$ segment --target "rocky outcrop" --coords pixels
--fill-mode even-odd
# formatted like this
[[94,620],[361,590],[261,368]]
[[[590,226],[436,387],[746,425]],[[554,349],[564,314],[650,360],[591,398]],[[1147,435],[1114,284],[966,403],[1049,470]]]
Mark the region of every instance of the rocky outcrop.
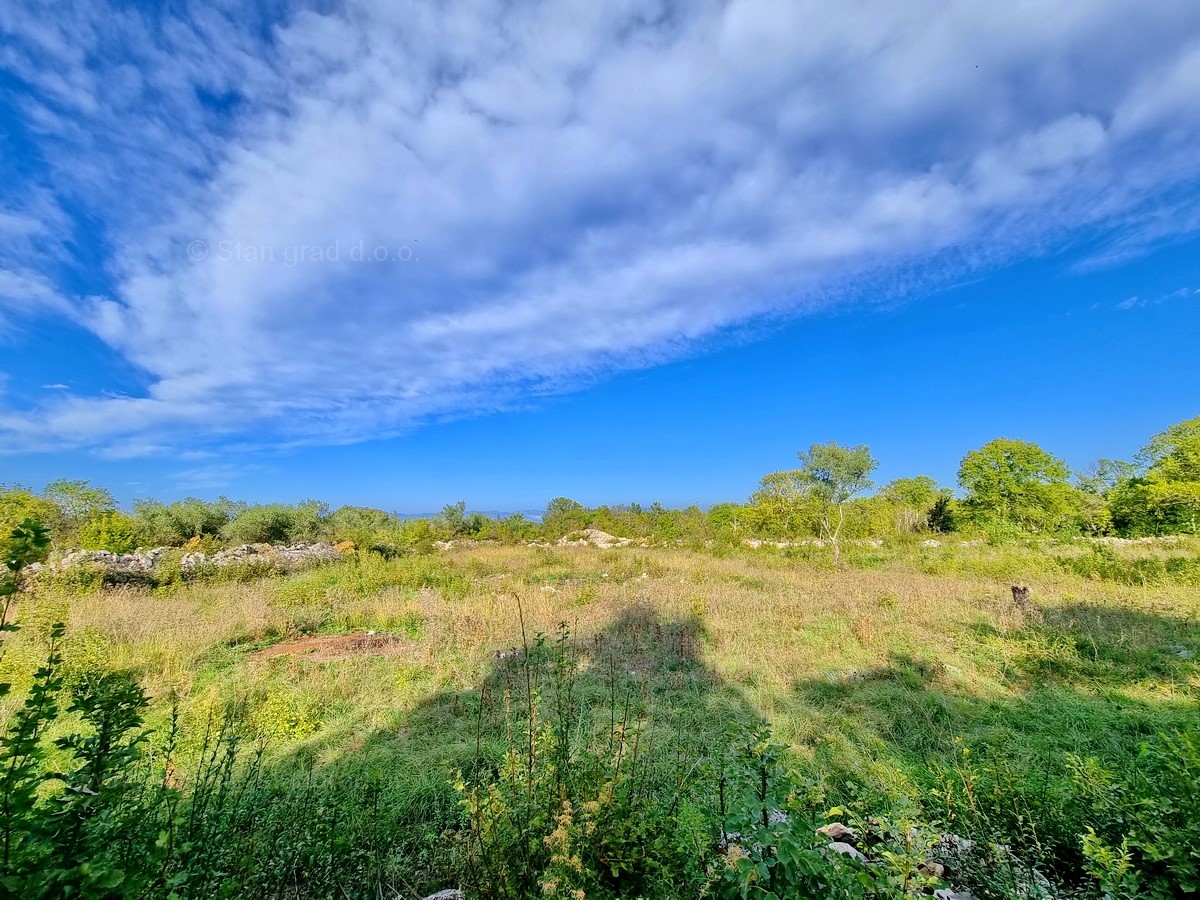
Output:
[[178,549],[161,547],[143,552],[120,554],[102,550],[71,550],[47,562],[26,567],[26,574],[35,578],[46,572],[66,571],[74,569],[88,569],[102,572],[110,581],[150,581],[177,562],[183,575],[202,575],[235,566],[250,566],[265,572],[289,572],[318,563],[342,558],[343,552],[330,544],[322,542],[302,542],[289,545],[250,544],[220,550],[213,553],[186,552],[180,558]]
[[595,528],[588,528],[573,533],[562,538],[557,542],[561,546],[570,546],[591,545],[603,549],[628,545],[633,542],[627,538],[621,538]]
[[291,545],[277,546],[258,544],[248,544],[222,550],[212,554],[197,552],[185,554],[182,560],[182,567],[185,573],[210,568],[219,569],[238,564],[250,564],[280,571],[292,571],[318,562],[339,559],[344,555],[331,544],[320,542],[303,542]]
[[[1059,895],[1046,877],[1034,868],[1021,864],[1009,847],[995,844],[983,845],[951,833],[940,834],[924,861],[917,868],[917,873],[932,884],[924,889],[939,900],[974,900],[972,893],[950,886],[932,887],[939,882],[944,885],[965,880],[969,882],[991,884],[1001,872],[1010,895],[1026,900],[1046,900]],[[816,833],[829,840],[828,850],[870,866],[878,862],[872,858],[872,849],[858,838],[855,832],[840,822],[832,822],[818,829]]]

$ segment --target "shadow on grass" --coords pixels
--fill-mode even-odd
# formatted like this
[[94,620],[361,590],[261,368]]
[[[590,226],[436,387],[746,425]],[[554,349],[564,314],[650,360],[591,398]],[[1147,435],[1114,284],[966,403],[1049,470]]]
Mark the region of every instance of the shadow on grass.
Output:
[[[927,815],[960,833],[1003,839],[1067,880],[1079,876],[1079,839],[1089,815],[1069,763],[1069,755],[1094,756],[1113,768],[1133,764],[1140,743],[1156,733],[1195,728],[1200,721],[1187,681],[1195,678],[1200,624],[1147,612],[1065,604],[1043,610],[1040,620],[1008,632],[972,630],[963,639],[994,643],[1004,664],[996,682],[983,688],[941,661],[896,653],[882,666],[838,677],[795,681],[795,702],[810,711],[808,730],[798,735],[824,779],[825,799],[859,801],[878,810],[901,793],[925,806]],[[492,780],[514,731],[528,721],[528,694],[535,687],[546,710],[569,706],[575,741],[603,740],[623,723],[638,722],[649,765],[667,773],[686,771],[721,754],[732,725],[754,725],[760,716],[738,688],[726,682],[703,662],[704,626],[697,618],[663,621],[651,606],[631,606],[604,628],[567,637],[529,635],[528,648],[501,648],[480,683],[463,690],[442,690],[382,727],[357,736],[339,749],[312,743],[265,767],[262,782],[297,785],[296,772],[307,773],[308,785],[267,796],[279,820],[273,832],[256,837],[255,851],[275,856],[241,863],[269,874],[272,886],[303,877],[307,897],[318,895],[323,886],[378,880],[403,897],[418,897],[451,883],[459,862],[453,834],[465,819],[451,782],[456,772],[473,784]],[[976,809],[968,822],[937,793],[973,779]],[[565,661],[572,672],[569,691],[545,675]],[[335,860],[324,873],[313,871],[312,859]],[[305,839],[293,839],[299,816]],[[369,868],[353,862],[354,855],[371,860]]]
[[662,620],[650,605],[633,605],[600,630],[571,634],[527,635],[527,646],[499,648],[480,683],[467,689],[439,691],[408,712],[396,714],[388,725],[363,734],[307,743],[264,768],[264,781],[294,782],[294,772],[313,772],[325,787],[322,796],[341,795],[354,809],[337,812],[325,801],[327,813],[369,820],[370,835],[399,835],[388,849],[396,879],[387,886],[404,897],[418,897],[451,883],[459,862],[453,833],[464,825],[464,814],[451,783],[458,774],[468,783],[490,783],[496,776],[505,751],[514,749],[512,736],[528,726],[530,693],[538,699],[539,717],[557,716],[572,723],[569,739],[581,746],[599,746],[617,732],[636,727],[646,783],[657,788],[680,779],[680,773],[695,773],[726,744],[731,727],[756,725],[762,720],[737,689],[727,684],[701,660],[705,629],[697,618]]
[[800,737],[811,744],[816,767],[854,782],[864,794],[905,793],[916,796],[932,813],[952,822],[957,812],[946,807],[948,795],[964,801],[967,781],[974,780],[972,803],[982,809],[991,827],[1024,851],[1042,855],[1066,875],[1078,875],[1080,838],[1088,818],[1078,760],[1094,758],[1104,767],[1124,774],[1136,767],[1143,744],[1161,734],[1193,731],[1200,726],[1194,683],[1200,671],[1200,622],[1143,611],[1072,604],[1047,608],[1025,627],[1002,633],[992,627],[968,629],[969,639],[989,643],[998,658],[999,678],[984,686],[937,659],[892,652],[886,665],[829,678],[805,679],[794,683],[795,700],[810,711],[808,721],[821,723]]

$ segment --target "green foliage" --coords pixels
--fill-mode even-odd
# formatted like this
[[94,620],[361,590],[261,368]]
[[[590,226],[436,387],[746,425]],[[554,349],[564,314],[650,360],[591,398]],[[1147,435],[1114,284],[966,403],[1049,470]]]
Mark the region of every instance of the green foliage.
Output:
[[217,537],[237,513],[246,506],[222,497],[214,502],[207,502],[193,497],[167,504],[151,500],[138,501],[134,505],[134,518],[146,541],[154,546],[178,546],[194,538]]
[[929,530],[938,533],[947,533],[955,531],[957,527],[956,503],[949,494],[940,494],[935,500],[928,512],[926,522]]
[[[28,566],[45,559],[49,551],[51,541],[48,532],[40,522],[27,518],[13,527],[0,547],[3,557],[3,568],[0,572],[0,638],[7,632],[15,631],[18,626],[10,620],[10,614],[20,586],[20,572]],[[11,688],[10,683],[0,682],[0,699],[8,694]]]
[[48,527],[58,521],[60,514],[57,506],[49,500],[38,496],[26,489],[19,486],[0,487],[0,534],[7,534],[17,525],[27,520],[37,521]]
[[222,537],[233,543],[292,543],[320,539],[325,533],[326,506],[316,501],[306,501],[297,505],[269,504],[250,506],[239,512],[222,530]]
[[661,772],[653,771],[645,754],[645,723],[638,720],[636,697],[625,696],[605,732],[596,733],[594,710],[580,702],[576,670],[577,652],[564,625],[553,643],[540,634],[521,659],[511,702],[507,703],[502,760],[494,774],[476,781],[459,775],[455,783],[467,821],[461,861],[463,882],[473,897],[518,899],[527,897],[592,898],[662,895],[687,896],[686,876],[701,877],[697,860],[686,857],[673,815],[696,769],[672,772],[673,793],[662,791]]
[[[943,531],[953,531],[953,520],[947,518],[951,496],[949,491],[941,488],[933,478],[923,475],[910,478],[897,479],[884,486],[876,499],[888,504],[890,516],[883,528],[900,534],[913,533],[924,530]],[[880,533],[879,529],[873,529],[872,533]]]
[[116,503],[112,494],[105,488],[92,486],[87,480],[60,479],[46,485],[43,491],[43,497],[55,505],[59,513],[54,522],[54,530],[62,540],[68,542],[76,539],[80,528],[87,522],[102,515],[116,510]]
[[587,518],[585,508],[578,502],[566,497],[559,497],[551,500],[548,504],[542,518],[543,530],[548,537],[558,538],[587,526]]
[[1120,556],[1109,547],[1102,545],[1092,545],[1085,554],[1059,558],[1059,564],[1064,570],[1088,579],[1140,586],[1160,584],[1200,585],[1200,558],[1190,555],[1149,556],[1138,558],[1128,558]]
[[1153,437],[1141,453],[1140,460],[1144,468],[1144,475],[1120,482],[1111,490],[1112,516],[1117,529],[1126,534],[1141,534],[1200,533],[1200,416],[1171,426],[1163,432]]
[[1098,880],[1107,897],[1157,900],[1200,893],[1200,736],[1193,732],[1159,736],[1145,743],[1135,761],[1118,774],[1106,769],[1095,759],[1074,758],[1076,782],[1089,807],[1090,823],[1081,845],[1088,873]]
[[480,536],[490,520],[480,512],[467,512],[465,501],[459,501],[454,504],[447,504],[430,525],[444,538],[450,539],[463,537],[472,538]]
[[1071,526],[1079,509],[1074,490],[1067,482],[1069,471],[1064,463],[1034,443],[1018,440],[999,438],[966,455],[962,461],[958,475],[959,484],[966,492],[963,507],[971,519],[981,525],[997,524],[1035,533],[1053,532]]
[[326,528],[330,539],[336,542],[351,541],[359,548],[369,548],[383,532],[395,525],[394,517],[380,509],[352,506],[342,506],[332,512],[326,522]]
[[810,496],[816,501],[822,534],[832,543],[835,565],[839,558],[839,541],[845,519],[844,504],[853,497],[872,486],[870,475],[878,465],[865,444],[847,448],[834,442],[813,445],[808,450],[797,453],[802,465],[798,472],[801,480],[808,485]]
[[810,481],[800,469],[769,473],[761,478],[758,489],[750,499],[750,523],[756,533],[777,536],[788,536],[802,534],[813,534],[819,526],[819,505],[812,496]]
[[57,695],[62,686],[59,670],[62,658],[57,647],[65,628],[59,624],[52,629],[50,649],[45,663],[33,673],[32,686],[22,706],[13,716],[0,740],[0,871],[0,883],[15,896],[36,876],[51,852],[49,837],[42,826],[41,810],[37,802],[38,790],[44,778],[42,763],[45,753],[42,737],[59,713]]
[[106,550],[116,553],[130,553],[139,546],[141,536],[136,520],[131,517],[116,511],[109,511],[98,514],[83,524],[78,533],[78,543],[83,549]]

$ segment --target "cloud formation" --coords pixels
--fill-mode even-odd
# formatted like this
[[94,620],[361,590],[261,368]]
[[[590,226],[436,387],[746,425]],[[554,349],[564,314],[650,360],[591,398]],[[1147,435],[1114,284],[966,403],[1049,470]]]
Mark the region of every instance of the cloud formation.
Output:
[[[207,442],[349,441],[389,434],[428,418],[491,409],[686,352],[745,323],[913,289],[1057,246],[1084,231],[1109,237],[1098,258],[1137,252],[1199,226],[1200,7],[1190,1],[832,3],[786,2],[437,3],[349,0],[334,11],[283,7],[249,20],[239,5],[194,4],[185,18],[89,3],[52,19],[21,3],[0,8],[1,64],[11,74],[29,165],[13,172],[13,196],[0,195],[0,316],[60,315],[91,331],[146,376],[140,396],[89,396],[54,390],[38,407],[0,413],[0,441],[9,447],[95,446],[112,456]],[[68,277],[81,230],[99,224],[107,291],[72,292]]]

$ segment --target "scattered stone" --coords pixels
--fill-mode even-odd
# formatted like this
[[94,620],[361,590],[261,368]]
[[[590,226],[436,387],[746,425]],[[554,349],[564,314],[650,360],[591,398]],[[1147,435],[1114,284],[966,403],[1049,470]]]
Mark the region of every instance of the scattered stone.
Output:
[[[210,554],[202,551],[185,552],[180,559],[181,570],[187,575],[244,563],[261,566],[264,570],[290,572],[318,562],[342,558],[344,551],[326,542],[302,542],[290,545],[247,544],[218,551]],[[177,548],[160,547],[142,552],[119,554],[102,550],[74,550],[66,552],[46,563],[27,567],[27,574],[34,576],[51,571],[62,571],[77,568],[90,568],[102,571],[114,581],[133,580],[148,580],[164,562],[164,556],[178,552]]]
[[921,542],[921,547],[932,548],[937,548],[942,546],[941,541],[934,539],[927,539]]
[[833,822],[816,829],[816,833],[824,836],[828,838],[832,841],[854,841],[856,837],[853,831],[840,822]]
[[866,856],[849,843],[839,841],[835,841],[828,845],[829,849],[835,852],[849,857],[861,862],[866,862]]
[[[1059,895],[1050,881],[1039,871],[1022,863],[1008,846],[999,844],[978,845],[973,841],[951,833],[944,833],[932,850],[932,854],[948,874],[953,882],[961,872],[993,869],[1007,873],[1012,880],[1014,895],[1025,900],[1045,900]],[[943,900],[974,900],[969,893],[949,891],[944,894],[935,894]]]
[[627,538],[621,538],[595,528],[587,528],[559,539],[558,544],[562,546],[572,546],[591,545],[601,549],[606,549],[628,545],[633,542]]
[[426,897],[422,900],[463,900],[463,894],[461,890],[457,889],[444,889]]

